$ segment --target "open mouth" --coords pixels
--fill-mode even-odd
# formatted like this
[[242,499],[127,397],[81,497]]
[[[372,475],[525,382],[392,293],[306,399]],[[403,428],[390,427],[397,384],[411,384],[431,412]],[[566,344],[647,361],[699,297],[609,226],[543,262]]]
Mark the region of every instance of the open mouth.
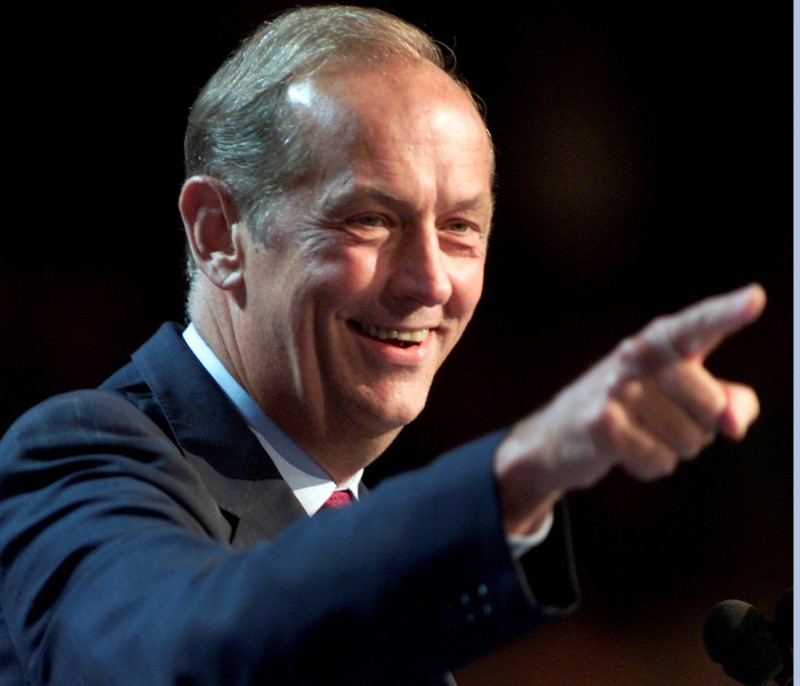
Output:
[[348,324],[359,333],[375,340],[401,348],[406,348],[418,345],[423,342],[429,333],[429,329],[422,329],[402,331],[380,327],[351,320]]

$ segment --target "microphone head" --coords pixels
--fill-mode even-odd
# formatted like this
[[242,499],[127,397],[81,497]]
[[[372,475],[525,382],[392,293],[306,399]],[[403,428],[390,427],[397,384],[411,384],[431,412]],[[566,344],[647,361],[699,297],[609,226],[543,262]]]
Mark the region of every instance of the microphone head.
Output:
[[784,663],[784,654],[774,634],[773,626],[765,621],[760,611],[752,605],[739,600],[726,600],[713,607],[705,620],[702,633],[703,641],[706,651],[713,661],[721,664],[726,674],[746,686],[760,686],[773,680],[781,673]]

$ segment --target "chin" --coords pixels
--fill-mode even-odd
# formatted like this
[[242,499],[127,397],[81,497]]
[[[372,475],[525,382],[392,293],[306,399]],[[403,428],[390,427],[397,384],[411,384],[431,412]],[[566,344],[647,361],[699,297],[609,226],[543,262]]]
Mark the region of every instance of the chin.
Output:
[[372,397],[358,404],[358,408],[354,410],[360,418],[360,425],[370,427],[371,433],[380,434],[398,433],[401,429],[417,418],[424,408],[427,397],[427,392],[421,397],[402,399],[402,392],[397,392],[382,402],[380,398]]

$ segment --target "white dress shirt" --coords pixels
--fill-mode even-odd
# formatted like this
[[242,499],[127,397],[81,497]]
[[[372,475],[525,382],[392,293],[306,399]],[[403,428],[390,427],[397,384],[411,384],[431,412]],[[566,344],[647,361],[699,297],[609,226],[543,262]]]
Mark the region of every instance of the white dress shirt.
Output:
[[[315,514],[335,490],[349,490],[357,500],[364,469],[360,470],[346,482],[337,485],[325,471],[275,424],[232,376],[206,342],[202,339],[194,325],[190,324],[183,333],[184,340],[200,362],[235,406],[272,460],[281,475],[309,515]],[[509,543],[516,558],[546,538],[552,526],[552,514],[545,523],[536,533],[529,536],[509,536]]]

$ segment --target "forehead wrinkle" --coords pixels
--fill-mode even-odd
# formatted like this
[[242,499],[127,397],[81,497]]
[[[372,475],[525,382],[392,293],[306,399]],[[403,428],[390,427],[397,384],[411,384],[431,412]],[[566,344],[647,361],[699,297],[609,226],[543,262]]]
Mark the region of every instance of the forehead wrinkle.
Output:
[[[403,68],[398,75],[387,69],[376,82],[369,81],[374,71],[327,70],[297,81],[287,94],[321,144],[314,146],[318,183],[327,178],[326,198],[318,205],[319,209],[340,207],[359,198],[373,200],[398,208],[409,209],[425,203],[411,198],[434,198],[438,211],[463,211],[484,205],[490,214],[493,209],[493,159],[488,132],[480,115],[457,84],[446,81],[426,81],[432,101],[421,100],[417,97],[401,97],[411,83],[402,76]],[[459,160],[437,154],[437,148],[460,147],[465,164],[475,155],[488,157],[487,190],[478,189],[474,198],[454,198],[453,207],[441,207],[449,201],[443,194],[455,190],[447,187],[446,179],[458,176]],[[450,85],[457,87],[463,102],[453,101]],[[387,94],[387,81],[399,88]],[[379,92],[373,92],[366,87],[372,82]],[[366,180],[367,186],[359,187],[359,177]],[[385,97],[391,97],[391,106],[385,107]],[[341,77],[354,76],[352,81]]]
[[[343,215],[363,201],[370,200],[390,209],[402,217],[408,217],[425,210],[423,206],[388,189],[373,184],[365,184],[347,188],[339,188],[337,192],[327,193],[321,207],[322,215],[333,221],[343,221]],[[475,212],[486,215],[485,234],[491,233],[494,202],[492,193],[479,192],[474,195],[434,209],[436,216],[441,215]],[[437,196],[437,206],[441,202]]]
[[[453,184],[453,180],[458,179],[462,165],[471,166],[470,155],[483,154],[485,149],[466,152],[474,147],[469,145],[463,148],[463,157],[454,160],[447,154],[448,148],[454,147],[433,132],[431,136],[433,143],[409,141],[401,136],[365,136],[360,121],[349,140],[349,155],[337,159],[340,182],[335,184],[335,196],[348,196],[354,199],[372,199],[389,205],[415,207],[425,202],[415,203],[412,198],[436,198],[435,206],[448,205],[447,210],[477,209],[481,204],[489,211],[493,210],[492,172],[491,159],[488,159],[486,184],[476,189],[470,188],[461,189],[460,183]],[[446,152],[443,156],[436,153],[439,146]]]
[[[413,169],[418,185],[436,187],[442,178],[457,174],[461,163],[470,164],[473,158],[485,156],[487,164],[487,181],[490,191],[489,206],[493,207],[492,189],[494,185],[494,155],[490,136],[477,112],[448,104],[417,109],[405,106],[400,112],[393,108],[383,113],[372,111],[352,119],[350,131],[354,165],[390,178],[403,166]],[[461,158],[454,158],[448,154],[454,147],[461,150]],[[398,122],[396,127],[388,122]]]
[[338,209],[345,209],[348,205],[366,200],[374,200],[379,203],[394,207],[410,207],[411,203],[392,191],[376,185],[364,185],[358,184],[353,187],[346,189],[330,198],[326,208],[334,213]]

